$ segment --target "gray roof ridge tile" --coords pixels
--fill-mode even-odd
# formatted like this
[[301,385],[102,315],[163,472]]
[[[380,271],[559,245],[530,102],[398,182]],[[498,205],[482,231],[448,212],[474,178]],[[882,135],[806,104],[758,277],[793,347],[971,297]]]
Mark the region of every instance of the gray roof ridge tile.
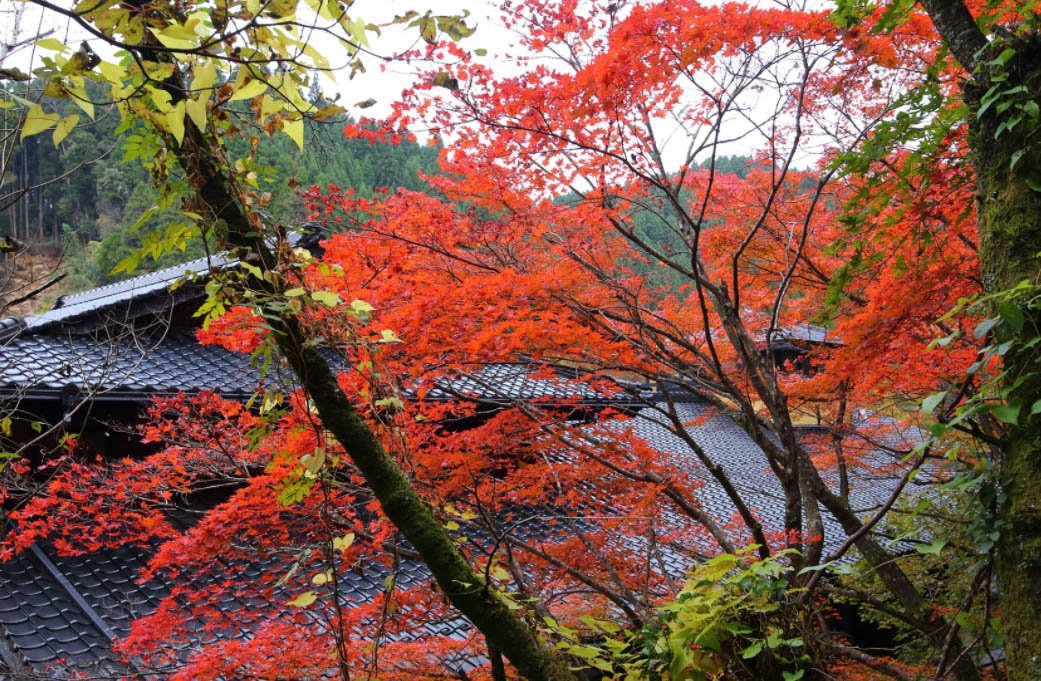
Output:
[[29,548],[35,559],[50,575],[82,611],[89,621],[105,636],[111,641],[116,639],[117,635],[105,622],[84,597],[73,585],[66,576],[50,559],[35,541]]
[[113,292],[119,292],[137,289],[142,282],[149,281],[140,288],[153,286],[166,282],[173,283],[188,274],[201,274],[207,271],[215,264],[219,266],[230,262],[226,256],[226,252],[219,252],[166,267],[150,272],[143,273],[123,280],[84,290],[63,295],[58,299],[53,309],[61,309],[65,305],[91,301],[111,296]]
[[51,310],[24,318],[24,326],[35,331],[89,314],[101,312],[121,304],[129,305],[134,301],[151,294],[168,291],[172,285],[183,279],[204,274],[215,268],[227,268],[233,266],[238,260],[229,258],[223,253],[218,253],[110,284],[63,296]]

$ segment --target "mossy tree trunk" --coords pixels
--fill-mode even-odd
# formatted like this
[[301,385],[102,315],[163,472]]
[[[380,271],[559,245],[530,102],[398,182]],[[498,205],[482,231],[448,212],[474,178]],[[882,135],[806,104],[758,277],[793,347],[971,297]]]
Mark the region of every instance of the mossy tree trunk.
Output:
[[[1041,152],[1041,128],[1027,116],[1009,131],[1009,120],[1041,103],[1041,35],[1033,33],[990,40],[977,25],[964,3],[952,0],[920,0],[953,54],[971,76],[964,91],[970,114],[970,143],[977,180],[977,209],[982,277],[987,294],[1007,291],[1026,281],[1035,287],[1041,285]],[[1009,681],[1036,681],[1041,678],[1041,432],[1041,415],[1029,415],[1030,407],[1041,398],[1041,367],[1035,366],[1034,353],[1020,342],[1004,358],[1011,398],[1023,405],[1018,425],[1010,427],[998,466],[1003,495],[998,511],[1002,531],[995,551]],[[1041,336],[1041,311],[1023,307],[1024,324],[1018,340],[1025,341]],[[983,105],[997,93],[1007,106]],[[1009,47],[1014,55],[1004,63],[994,59]]]
[[[1022,347],[1022,342],[1041,336],[1041,312],[1024,307],[1025,324],[1013,348],[1005,357],[1006,385],[1012,389],[1011,399],[1022,403],[1019,424],[1010,428],[998,470],[1004,498],[999,507],[1000,532],[996,560],[1010,681],[1036,681],[1041,678],[1041,450],[1040,415],[1029,415],[1030,407],[1041,398],[1041,366],[1036,366],[1036,350]],[[977,175],[977,202],[982,276],[987,292],[994,293],[1010,289],[1024,281],[1041,286],[1041,203],[1041,185],[1041,131],[1024,129],[996,136],[996,131],[1010,115],[999,115],[994,105],[977,118],[981,98],[991,85],[983,75],[967,89],[975,122],[972,129],[973,158]],[[1003,71],[1010,79],[1000,84],[1002,89],[1027,86],[1016,101],[1041,103],[1041,37],[1034,35],[1013,44],[1016,55]],[[1011,160],[1018,154],[1014,169]]]

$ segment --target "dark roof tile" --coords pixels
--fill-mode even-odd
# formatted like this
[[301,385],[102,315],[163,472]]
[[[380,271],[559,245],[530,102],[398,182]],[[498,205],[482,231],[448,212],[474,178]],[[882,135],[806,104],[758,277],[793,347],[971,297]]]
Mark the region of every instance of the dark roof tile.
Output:
[[[138,393],[141,399],[156,394],[213,390],[232,397],[247,397],[255,391],[260,381],[259,373],[247,355],[232,352],[216,346],[203,346],[189,336],[174,334],[156,339],[127,337],[113,340],[90,337],[73,337],[42,335],[22,335],[0,348],[0,394],[14,394],[27,396],[56,395],[72,387],[85,395],[102,396],[113,393]],[[194,368],[185,371],[186,363]]]

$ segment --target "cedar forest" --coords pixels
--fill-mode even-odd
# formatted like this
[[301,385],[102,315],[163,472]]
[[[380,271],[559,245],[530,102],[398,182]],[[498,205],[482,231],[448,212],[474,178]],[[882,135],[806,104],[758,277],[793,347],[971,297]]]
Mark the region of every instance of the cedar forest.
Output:
[[[837,5],[676,0],[503,0],[500,9],[518,56],[508,71],[471,44],[482,34],[469,18],[418,9],[379,23],[334,0],[88,0],[72,6],[29,0],[111,48],[95,51],[45,38],[32,74],[4,68],[6,116],[20,116],[19,137],[66,144],[102,111],[117,119],[125,157],[146,169],[157,206],[180,215],[128,259],[130,266],[201,240],[247,264],[214,277],[199,341],[255,355],[294,372],[300,390],[241,404],[211,394],[155,400],[140,435],[157,453],[100,463],[70,440],[64,454],[44,463],[10,456],[3,471],[5,512],[18,526],[3,539],[6,553],[43,539],[70,553],[126,544],[156,547],[147,573],[166,575],[178,585],[157,611],[140,618],[118,651],[171,679],[857,679],[1041,679],[1041,499],[1038,253],[1041,249],[1041,15],[1028,0],[838,0]],[[301,214],[257,181],[265,137],[308,150],[318,137],[308,127],[333,120],[352,144],[409,145],[417,129],[438,141],[439,167],[377,191],[332,178],[300,191],[301,210],[330,233],[320,260],[277,241]],[[681,461],[642,439],[623,410],[583,419],[577,407],[529,400],[480,419],[471,400],[422,400],[443,376],[521,360],[548,377],[552,366],[571,367],[590,390],[609,395],[635,380],[658,391],[646,408],[692,456]],[[388,58],[418,71],[386,120],[355,122],[313,87],[313,75],[342,62],[357,70],[377,64],[384,32],[414,34],[413,48]],[[758,498],[690,434],[735,422],[764,454],[784,524],[764,522]],[[797,366],[773,363],[763,346],[808,323],[842,342],[817,348]],[[172,520],[177,501],[201,487],[230,490],[189,527]],[[381,594],[361,602],[343,596],[350,573],[375,564],[387,575]],[[865,472],[895,479],[890,497],[865,512],[853,503]],[[840,610],[887,633],[886,646],[861,646],[836,623]],[[698,495],[709,485],[723,492],[731,514],[714,516]],[[466,622],[466,635],[440,635],[423,623]],[[258,605],[229,614],[213,605],[225,596]],[[399,565],[422,564],[428,579],[395,578]],[[694,393],[709,407],[693,414],[677,396]],[[336,58],[310,41],[318,32],[340,47]],[[214,635],[183,653],[200,626]]]

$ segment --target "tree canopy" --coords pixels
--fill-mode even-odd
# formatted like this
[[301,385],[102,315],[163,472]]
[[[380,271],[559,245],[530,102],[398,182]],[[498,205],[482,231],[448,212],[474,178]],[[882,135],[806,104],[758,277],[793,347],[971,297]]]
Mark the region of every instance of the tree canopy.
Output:
[[[182,678],[436,675],[461,649],[489,660],[487,674],[503,679],[500,654],[526,679],[568,679],[577,666],[629,678],[981,678],[1001,643],[1008,647],[1010,679],[1036,677],[1036,623],[1025,609],[1037,594],[1036,455],[1038,186],[1036,13],[1021,3],[841,3],[839,8],[529,0],[502,10],[529,62],[507,75],[456,42],[472,30],[457,17],[410,13],[394,20],[419,31],[417,47],[399,57],[425,69],[382,128],[348,123],[349,139],[405,138],[418,125],[444,138],[440,175],[424,177],[432,190],[366,195],[325,186],[306,192],[310,218],[341,226],[318,262],[280,243],[261,212],[257,144],[231,141],[279,134],[304,146],[303,120],[337,115],[331,104],[304,99],[307,69],[329,66],[300,30],[307,21],[337,32],[351,60],[377,29],[332,3],[189,3],[174,7],[158,1],[131,9],[113,2],[65,12],[125,55],[118,64],[59,45],[37,74],[89,116],[86,80],[102,81],[126,128],[143,130],[128,154],[148,161],[161,201],[173,208],[178,182],[191,191],[157,250],[203,234],[245,263],[211,289],[203,341],[284,359],[299,379],[300,393],[266,398],[259,414],[212,396],[157,402],[144,437],[163,445],[155,456],[103,466],[70,462],[17,513],[22,543],[48,537],[75,552],[114,543],[163,541],[150,570],[183,575],[189,567],[237,598],[289,594],[288,607],[249,611],[250,636],[200,646],[187,660],[162,658],[200,619],[215,633],[228,625],[189,580],[123,644],[126,653],[181,667]],[[686,451],[652,446],[628,413],[583,413],[574,400],[513,402],[491,415],[467,399],[426,401],[440,379],[503,361],[571,368],[590,390],[609,395],[636,381],[657,389],[641,406]],[[763,496],[693,433],[734,423],[763,456],[780,522],[766,518]],[[834,598],[897,629],[909,643],[882,655],[852,646],[826,622]],[[344,601],[341,580],[369,560],[391,573],[405,559],[424,563],[431,579],[402,586],[389,578],[381,595],[363,603]],[[215,479],[234,490],[192,528],[179,531],[164,514],[174,497]],[[22,135],[51,131],[62,138],[78,121],[27,102]],[[473,624],[472,637],[409,635],[422,622],[458,612]],[[860,504],[868,471],[893,480],[889,496],[866,509]],[[707,484],[721,491],[731,514],[720,517],[698,494]],[[665,555],[687,561],[687,581],[665,566]],[[257,555],[278,557],[248,580]],[[774,360],[782,345],[798,353],[797,363]],[[907,495],[922,479],[933,482],[930,495]],[[996,571],[1004,620],[992,601]],[[726,157],[748,149],[745,164]]]

